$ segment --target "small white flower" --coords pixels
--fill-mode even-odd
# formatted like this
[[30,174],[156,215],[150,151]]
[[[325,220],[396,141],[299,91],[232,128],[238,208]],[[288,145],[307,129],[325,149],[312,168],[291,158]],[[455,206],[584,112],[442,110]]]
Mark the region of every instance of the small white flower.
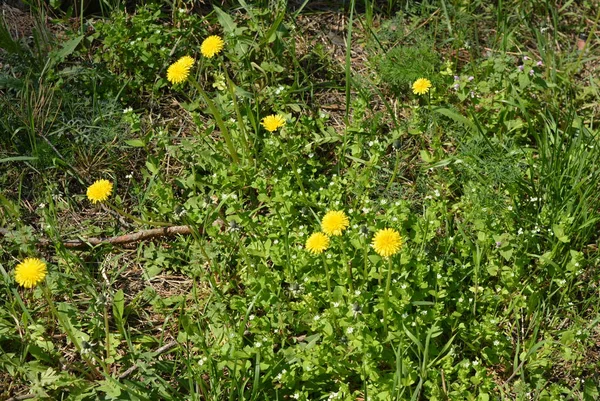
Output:
[[256,348],[260,348],[262,347],[262,343],[260,342],[256,342],[255,345]]
[[318,321],[320,320],[320,316],[318,314],[316,315],[315,315],[313,319],[314,321]]
[[128,107],[124,109],[123,110],[123,114],[125,114],[129,113],[133,111],[132,107]]
[[249,314],[249,319],[250,321],[254,320],[255,316],[256,315],[252,314],[250,316]]
[[339,307],[340,303],[336,301],[337,302],[333,302],[333,306],[336,308]]
[[352,334],[354,332],[354,328],[352,327],[348,327],[346,331],[348,335],[349,334]]
[[361,292],[360,290],[355,290],[354,294],[356,295],[354,296],[360,296]]
[[494,340],[493,343],[494,346],[497,346],[501,343],[497,340]]
[[480,363],[476,360],[472,362],[473,367],[474,366],[476,366]]

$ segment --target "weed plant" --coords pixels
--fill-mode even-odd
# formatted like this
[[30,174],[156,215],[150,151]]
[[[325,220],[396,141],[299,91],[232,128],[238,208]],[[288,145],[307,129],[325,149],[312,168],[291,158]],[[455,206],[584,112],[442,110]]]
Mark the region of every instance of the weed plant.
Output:
[[[0,188],[0,353],[1,397],[82,400],[357,400],[598,399],[598,230],[600,151],[593,104],[598,98],[593,76],[581,79],[598,62],[593,45],[582,62],[575,53],[560,54],[545,37],[533,34],[521,11],[507,9],[507,3],[463,5],[455,2],[407,4],[391,24],[412,28],[409,46],[393,46],[376,24],[387,4],[350,2],[346,32],[346,59],[337,67],[306,67],[307,61],[325,58],[326,48],[297,48],[298,14],[281,4],[239,2],[237,8],[218,8],[200,17],[177,1],[170,14],[152,4],[140,5],[133,16],[117,9],[86,36],[73,32],[62,42],[52,40],[41,64],[22,62],[3,71],[3,104]],[[491,42],[492,48],[471,51],[459,42],[479,34],[459,23],[477,12],[486,12],[477,32],[501,31],[512,36]],[[167,235],[169,226],[183,227],[184,234],[116,244],[121,235],[155,228]],[[25,60],[28,49],[9,41],[8,57]],[[527,5],[554,16],[551,4],[531,1]],[[358,33],[371,36],[364,51],[352,37]],[[514,38],[528,38],[527,48],[516,48]],[[591,15],[593,5],[572,5]],[[344,83],[325,81],[344,72]],[[363,65],[353,58],[361,50]]]

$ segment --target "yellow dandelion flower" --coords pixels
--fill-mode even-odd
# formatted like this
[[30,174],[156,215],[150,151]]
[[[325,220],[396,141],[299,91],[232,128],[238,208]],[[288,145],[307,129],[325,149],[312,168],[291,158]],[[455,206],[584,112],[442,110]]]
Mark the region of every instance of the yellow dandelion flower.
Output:
[[392,256],[400,251],[403,244],[402,238],[398,232],[393,229],[387,228],[378,231],[375,235],[372,241],[372,245],[375,251],[381,256],[385,258]]
[[412,87],[413,93],[419,95],[423,95],[427,93],[432,86],[432,85],[431,81],[425,78],[419,78],[413,83]]
[[112,193],[113,185],[110,181],[104,179],[95,181],[92,185],[88,187],[87,192],[87,196],[89,200],[93,203],[105,201],[110,195]]
[[310,252],[314,254],[320,254],[328,248],[330,244],[330,240],[328,236],[320,232],[312,234],[306,241],[306,249]]
[[15,281],[20,285],[26,288],[31,288],[35,286],[45,278],[47,271],[46,264],[41,260],[37,258],[26,258],[25,260],[17,265],[15,269]]
[[275,131],[279,128],[284,126],[285,124],[285,120],[282,116],[278,115],[270,115],[265,117],[264,117],[261,123],[266,130],[270,132],[274,132]]
[[189,72],[195,61],[192,57],[188,56],[183,56],[174,63],[170,65],[167,71],[167,79],[173,84],[184,82],[189,76]]
[[322,220],[321,225],[323,232],[328,235],[332,235],[337,236],[341,235],[344,230],[349,226],[349,219],[346,214],[342,211],[328,211]]
[[224,46],[224,42],[221,37],[214,35],[205,39],[201,45],[201,51],[202,55],[208,58],[211,58],[222,50]]

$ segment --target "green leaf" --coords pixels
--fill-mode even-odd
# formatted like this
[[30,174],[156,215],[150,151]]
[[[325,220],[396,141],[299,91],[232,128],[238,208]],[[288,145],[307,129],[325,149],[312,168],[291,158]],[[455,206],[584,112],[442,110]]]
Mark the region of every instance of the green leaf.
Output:
[[37,160],[37,157],[23,156],[14,156],[16,157],[11,157],[0,159],[0,163],[16,161],[30,161]]
[[63,46],[56,54],[56,59],[58,62],[62,62],[65,58],[72,54],[78,45],[84,37],[85,36],[81,35],[69,40],[63,44]]
[[129,140],[126,140],[125,143],[133,147],[144,147],[145,145],[145,143],[140,139],[133,139]]
[[445,116],[455,121],[456,122],[466,126],[473,132],[477,132],[476,125],[472,121],[461,115],[457,112],[447,108],[439,107],[432,110],[437,113]]
[[231,17],[231,16],[226,13],[218,7],[217,6],[213,6],[216,13],[217,13],[217,17],[219,22],[222,26],[225,33],[228,34],[233,34],[237,27],[237,26]]
[[113,312],[115,316],[118,320],[122,320],[123,316],[124,308],[124,293],[122,289],[119,289],[115,294],[113,298]]
[[565,233],[564,231],[564,227],[561,225],[554,224],[553,227],[553,232],[559,241],[566,243],[570,242],[569,238],[568,237]]

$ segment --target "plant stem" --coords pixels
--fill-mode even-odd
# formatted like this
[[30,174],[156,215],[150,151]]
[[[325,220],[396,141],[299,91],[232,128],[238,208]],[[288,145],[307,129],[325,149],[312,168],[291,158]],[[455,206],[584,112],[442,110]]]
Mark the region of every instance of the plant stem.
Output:
[[322,253],[323,266],[324,266],[326,276],[326,280],[329,296],[329,301],[331,302],[333,298],[333,296],[331,288],[331,282],[329,270],[327,266],[325,255],[326,254]]
[[104,308],[104,322],[105,328],[106,344],[105,342],[106,350],[106,364],[104,368],[106,375],[110,375],[110,362],[108,362],[108,361],[110,357],[110,330],[108,316],[108,309],[105,303]]
[[225,124],[224,123],[218,110],[214,103],[208,96],[196,80],[192,78],[188,79],[198,91],[208,106],[210,111],[214,118],[224,138],[230,155],[233,160],[236,164],[239,164],[239,158],[235,150],[231,136]]
[[364,268],[363,275],[367,289],[368,290],[369,277],[368,273],[368,255],[369,243],[365,236],[364,256]]
[[388,330],[388,314],[389,294],[391,283],[392,261],[392,257],[388,257],[388,272],[386,282],[384,297],[384,311],[383,315],[384,323],[384,332],[387,338]]
[[163,227],[169,227],[174,225],[172,223],[162,222],[149,221],[138,218],[122,210],[111,203],[107,202],[104,203],[119,214],[124,217],[126,217],[140,224],[151,225]]
[[353,292],[353,283],[352,266],[350,261],[349,263],[347,256],[344,242],[340,235],[340,240],[342,252],[343,262],[347,269],[348,281],[349,288],[350,292]]
[[243,118],[238,105],[236,96],[235,91],[235,87],[233,83],[228,74],[227,69],[224,69],[224,74],[226,79],[227,85],[233,104],[235,110],[239,128],[241,132],[242,139],[246,152],[246,157],[248,158],[249,162],[253,162],[252,153],[250,150],[249,141],[247,131],[244,123]]
[[386,187],[385,192],[387,192],[390,188],[395,179],[397,172],[399,164],[400,158],[400,154],[399,150],[395,150],[396,154],[396,158],[393,171],[387,186]]
[[87,356],[83,354],[81,347],[74,334],[71,330],[70,325],[64,323],[62,317],[57,310],[48,287],[47,288],[47,284],[42,284],[42,291],[45,297],[51,312],[64,330],[67,337],[71,342],[75,348],[92,372],[94,374],[89,378],[99,378],[104,376],[102,374],[93,363]]

